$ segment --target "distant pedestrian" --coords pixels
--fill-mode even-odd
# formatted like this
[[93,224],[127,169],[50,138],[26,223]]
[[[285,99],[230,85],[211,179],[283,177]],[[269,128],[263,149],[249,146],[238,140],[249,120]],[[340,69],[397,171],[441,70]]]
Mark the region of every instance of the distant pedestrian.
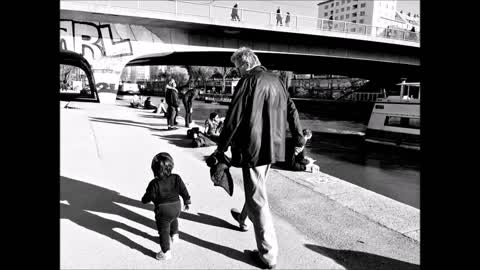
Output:
[[285,20],[285,26],[288,27],[289,27],[290,19],[291,21],[290,13],[289,12],[285,13],[287,14]]
[[276,12],[277,16],[276,14],[276,25],[278,26],[280,23],[280,26],[283,26],[281,13],[280,8],[279,6]]
[[155,219],[157,228],[159,235],[159,240],[161,249],[156,255],[157,260],[169,260],[172,256],[170,249],[170,240],[173,244],[179,240],[178,219],[181,212],[181,203],[179,197],[182,197],[184,205],[184,210],[188,212],[191,202],[189,193],[185,185],[180,176],[176,174],[172,174],[172,170],[174,166],[174,161],[170,154],[163,152],[156,155],[152,160],[151,167],[155,178],[149,182],[147,189],[141,200],[145,204],[152,202],[154,206]]
[[232,9],[231,15],[232,19],[232,21],[240,21],[240,19],[238,15],[238,3],[235,3],[235,4]]
[[167,111],[168,117],[167,122],[168,128],[169,130],[174,129],[176,129],[175,124],[176,126],[176,121],[175,121],[177,113],[178,112],[180,111],[178,99],[178,91],[176,88],[176,83],[174,79],[172,77],[166,87],[166,102],[168,106]]
[[192,122],[193,104],[193,100],[197,97],[198,93],[198,90],[194,88],[190,88],[183,96],[182,100],[184,105],[186,117],[185,115],[185,127],[189,128]]
[[329,20],[328,24],[329,30],[331,30],[333,26],[333,16],[332,14],[329,18]]
[[411,31],[410,36],[412,40],[415,40],[416,38],[415,29],[416,28],[412,26],[411,30],[409,31]]

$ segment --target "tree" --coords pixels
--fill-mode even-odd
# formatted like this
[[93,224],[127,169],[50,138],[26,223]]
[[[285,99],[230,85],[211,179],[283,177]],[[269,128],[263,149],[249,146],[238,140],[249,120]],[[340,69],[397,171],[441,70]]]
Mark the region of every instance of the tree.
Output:
[[163,78],[168,81],[171,77],[172,78],[176,81],[178,87],[179,86],[183,86],[187,84],[190,78],[188,71],[185,67],[177,66],[167,66],[164,73],[160,73],[160,77],[164,77]]
[[214,67],[206,66],[191,66],[186,69],[188,70],[192,80],[195,81],[199,81],[203,82],[204,88],[205,90],[207,80],[211,78],[214,73]]

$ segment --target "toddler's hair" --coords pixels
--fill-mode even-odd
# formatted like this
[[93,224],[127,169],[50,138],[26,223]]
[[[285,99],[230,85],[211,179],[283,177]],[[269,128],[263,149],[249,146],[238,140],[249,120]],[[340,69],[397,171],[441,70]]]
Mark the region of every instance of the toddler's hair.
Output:
[[212,112],[209,117],[209,119],[213,120],[218,114],[216,112]]
[[169,154],[165,152],[158,153],[160,154],[155,155],[152,161],[151,168],[155,177],[160,177],[158,178],[166,177],[170,176],[172,170],[174,166],[174,162],[173,159],[170,154]]

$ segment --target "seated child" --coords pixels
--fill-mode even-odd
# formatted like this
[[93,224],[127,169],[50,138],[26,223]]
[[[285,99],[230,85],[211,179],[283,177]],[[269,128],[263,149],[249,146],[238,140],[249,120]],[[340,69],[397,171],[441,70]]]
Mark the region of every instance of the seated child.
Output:
[[167,152],[163,152],[156,155],[152,161],[151,168],[155,178],[151,180],[141,201],[146,204],[152,201],[155,207],[154,210],[157,228],[160,238],[160,245],[161,249],[156,256],[157,260],[169,260],[172,256],[170,249],[170,241],[174,242],[178,241],[178,220],[181,210],[180,195],[184,203],[184,210],[188,210],[191,203],[188,191],[184,183],[179,175],[170,173],[175,165],[173,159]]
[[292,138],[287,138],[286,143],[286,156],[285,167],[290,170],[297,171],[302,171],[311,170],[313,165],[318,166],[313,164],[314,160],[310,158],[304,156],[304,149],[307,142],[312,136],[312,131],[309,129],[303,129],[303,135],[306,142],[300,147],[296,147],[293,145]]
[[212,112],[209,117],[210,118],[205,121],[205,131],[204,133],[211,139],[215,141],[217,140],[221,132],[221,130],[223,126],[223,122],[219,117],[217,113],[213,112]]

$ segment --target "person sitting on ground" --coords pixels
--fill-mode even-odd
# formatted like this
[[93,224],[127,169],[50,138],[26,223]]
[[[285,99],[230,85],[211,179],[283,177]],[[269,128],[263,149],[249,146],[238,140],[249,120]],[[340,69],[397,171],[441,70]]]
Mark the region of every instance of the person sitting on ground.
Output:
[[304,157],[304,149],[307,142],[312,136],[312,131],[309,129],[305,129],[304,128],[302,132],[305,140],[305,143],[301,147],[295,146],[293,144],[292,138],[286,138],[286,154],[285,165],[286,169],[294,171],[305,171],[310,170],[317,165],[313,164],[314,160],[308,157]]
[[164,99],[161,99],[159,104],[156,110],[153,111],[153,113],[157,113],[158,111],[159,110],[161,111],[158,113],[163,113],[166,118],[167,116],[167,110],[165,106]]
[[152,105],[151,100],[150,101],[151,97],[147,97],[144,103],[144,109],[154,109],[153,113],[156,113],[158,109],[156,106]]
[[219,136],[221,132],[221,130],[223,126],[223,122],[220,118],[217,113],[213,112],[212,112],[209,117],[210,118],[205,121],[205,129],[204,133],[211,139],[215,141]]
[[141,106],[141,101],[138,95],[134,95],[131,100],[130,102],[130,106],[134,108],[139,108],[137,107]]

